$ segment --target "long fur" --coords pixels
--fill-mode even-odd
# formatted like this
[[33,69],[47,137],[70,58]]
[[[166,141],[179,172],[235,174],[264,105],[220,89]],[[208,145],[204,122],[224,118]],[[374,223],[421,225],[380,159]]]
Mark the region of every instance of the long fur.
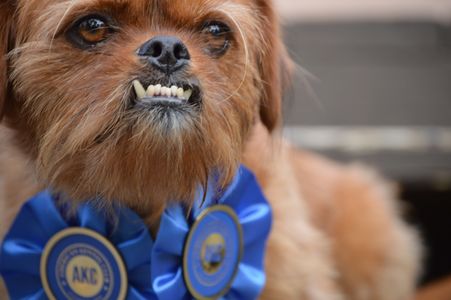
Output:
[[[154,232],[162,211],[169,201],[182,201],[190,206],[198,188],[205,185],[212,172],[221,174],[223,187],[228,184],[240,163],[244,163],[256,173],[265,193],[274,207],[275,223],[267,257],[268,283],[262,299],[347,299],[364,300],[407,299],[413,292],[420,252],[415,233],[400,221],[393,195],[379,191],[384,189],[380,180],[370,180],[367,171],[353,171],[296,151],[282,141],[274,143],[273,131],[280,127],[283,90],[289,80],[292,65],[283,45],[272,1],[266,0],[64,0],[8,0],[0,3],[0,112],[5,128],[0,130],[3,146],[0,165],[0,240],[23,201],[41,188],[48,187],[65,196],[75,206],[82,201],[93,199],[106,210],[113,204],[124,204],[136,210]],[[190,67],[175,78],[196,78],[200,84],[203,102],[198,108],[146,110],[130,106],[133,79],[160,76],[136,56],[136,49],[155,35],[175,35],[186,45],[191,55]],[[92,12],[108,14],[118,22],[116,33],[101,47],[87,51],[76,48],[66,39],[65,32],[80,17]],[[205,43],[199,28],[208,20],[220,20],[228,24],[233,32],[230,47],[223,57],[213,57],[205,51]],[[396,283],[396,292],[387,291],[391,283]]]

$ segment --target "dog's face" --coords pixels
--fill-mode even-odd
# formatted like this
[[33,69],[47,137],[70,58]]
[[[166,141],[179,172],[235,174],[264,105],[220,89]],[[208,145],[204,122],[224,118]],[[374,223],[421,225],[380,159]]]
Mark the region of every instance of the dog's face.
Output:
[[260,118],[271,131],[279,122],[281,95],[281,65],[286,62],[270,0],[5,0],[0,5],[0,54],[5,57],[0,64],[0,112],[11,127],[16,129],[24,147],[36,164],[41,178],[55,190],[66,194],[76,201],[100,196],[104,199],[122,201],[141,212],[158,212],[166,201],[180,199],[191,200],[198,186],[205,184],[212,171],[219,171],[226,185],[236,170],[245,141],[252,126]]

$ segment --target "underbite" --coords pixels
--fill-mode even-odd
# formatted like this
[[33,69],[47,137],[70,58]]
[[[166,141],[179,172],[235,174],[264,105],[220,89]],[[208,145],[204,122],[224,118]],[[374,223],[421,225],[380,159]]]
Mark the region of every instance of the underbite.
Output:
[[146,89],[145,86],[140,80],[134,80],[132,84],[137,98],[136,101],[141,104],[148,104],[152,105],[157,104],[163,104],[167,103],[184,105],[185,104],[199,104],[200,100],[200,90],[198,86],[190,83],[182,83],[163,85],[159,83],[153,84],[149,84]]

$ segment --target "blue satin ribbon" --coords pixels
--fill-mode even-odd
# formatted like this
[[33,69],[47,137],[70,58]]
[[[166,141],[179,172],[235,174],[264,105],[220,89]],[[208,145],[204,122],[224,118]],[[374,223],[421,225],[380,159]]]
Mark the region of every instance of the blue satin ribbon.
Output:
[[181,204],[169,205],[161,217],[160,227],[155,241],[153,242],[144,223],[135,213],[126,208],[116,209],[117,221],[114,225],[109,222],[107,217],[94,208],[88,203],[80,207],[75,217],[68,218],[55,206],[55,200],[48,190],[37,195],[24,205],[6,237],[0,251],[0,272],[8,288],[11,299],[47,299],[40,279],[40,259],[47,242],[57,233],[70,227],[82,227],[95,231],[104,236],[116,247],[123,259],[127,270],[129,287],[126,300],[145,299],[174,300],[193,299],[185,284],[182,267],[185,242],[191,227],[203,210],[217,204],[229,206],[237,214],[243,233],[243,254],[238,266],[238,271],[229,290],[221,299],[256,299],[261,293],[265,283],[264,262],[267,239],[271,228],[272,212],[253,174],[242,166],[233,181],[225,191],[218,191],[213,179],[209,186],[204,200],[203,192],[199,194],[188,217],[186,208]]
[[217,204],[229,206],[236,212],[243,231],[244,245],[244,252],[238,267],[238,272],[228,292],[222,299],[256,299],[261,293],[265,283],[264,260],[267,239],[271,228],[272,217],[271,210],[254,176],[246,168],[241,167],[237,175],[229,187],[217,197],[218,193],[213,182],[209,187],[205,201],[202,205],[203,196],[199,195],[189,217],[186,219],[186,210],[180,205],[173,205],[167,208],[162,217],[159,230],[152,253],[151,273],[154,292],[160,300],[193,299],[186,286],[183,274],[183,253],[186,239],[189,233],[191,226],[202,211],[208,207]]
[[47,242],[57,233],[70,227],[81,227],[95,231],[108,239],[116,248],[122,257],[128,273],[128,289],[126,300],[155,299],[151,286],[150,273],[151,250],[154,245],[147,228],[141,219],[134,213],[128,209],[122,208],[117,210],[117,218],[114,224],[108,222],[109,218],[88,204],[81,206],[74,218],[65,218],[55,205],[54,199],[49,191],[44,191],[33,198],[24,205],[6,237],[1,248],[0,263],[0,272],[6,284],[11,299],[47,299],[40,279],[40,259]]

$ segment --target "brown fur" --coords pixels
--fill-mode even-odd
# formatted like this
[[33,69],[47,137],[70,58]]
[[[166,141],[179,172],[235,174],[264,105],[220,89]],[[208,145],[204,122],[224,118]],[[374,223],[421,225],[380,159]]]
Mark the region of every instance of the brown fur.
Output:
[[[0,160],[0,221],[0,240],[21,203],[45,185],[77,202],[100,196],[104,208],[118,201],[135,209],[148,223],[152,231],[158,224],[158,218],[167,202],[181,199],[190,204],[199,185],[205,184],[210,173],[219,169],[225,186],[230,180],[242,161],[255,172],[274,208],[275,222],[267,259],[268,283],[263,299],[375,299],[407,299],[412,293],[418,268],[419,247],[415,235],[399,219],[394,199],[381,182],[367,171],[339,166],[310,154],[297,152],[270,134],[280,125],[282,92],[290,71],[290,61],[282,44],[272,3],[268,0],[187,0],[133,1],[89,0],[67,1],[45,0],[10,0],[0,4],[0,53],[2,57],[0,79],[0,112],[7,128],[0,131],[4,148]],[[161,121],[155,113],[129,109],[128,100],[132,93],[131,82],[148,71],[136,55],[135,50],[151,37],[160,34],[175,35],[185,43],[191,55],[191,68],[183,75],[197,77],[203,89],[202,112],[193,111]],[[90,51],[75,48],[66,40],[64,32],[75,20],[88,12],[101,12],[112,16],[120,25],[120,30],[100,48]],[[211,57],[203,51],[204,42],[198,34],[199,25],[209,19],[218,19],[229,24],[233,31],[232,46],[222,58]]]

